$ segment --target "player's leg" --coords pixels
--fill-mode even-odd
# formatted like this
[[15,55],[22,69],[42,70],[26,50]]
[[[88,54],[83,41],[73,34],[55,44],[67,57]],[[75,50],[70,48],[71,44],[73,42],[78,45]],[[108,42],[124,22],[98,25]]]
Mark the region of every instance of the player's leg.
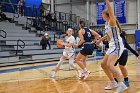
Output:
[[126,66],[126,65],[128,58],[128,52],[129,51],[125,50],[124,51],[120,58],[121,58],[119,62],[119,67],[121,71],[124,78],[124,82],[126,86],[130,86],[129,85],[128,72],[125,66]]
[[65,58],[65,52],[63,52],[63,54],[60,59],[53,71],[53,72],[51,76],[52,78],[56,77],[56,74],[60,67],[63,63]]
[[77,55],[75,60],[76,62],[80,67],[83,71],[87,71],[87,70],[84,64],[83,63],[82,61],[81,63],[81,59],[86,57],[79,52]]
[[76,62],[80,67],[83,71],[81,78],[84,78],[85,79],[89,76],[90,72],[91,71],[88,71],[84,64],[84,63],[80,60],[84,58],[85,60],[86,58],[87,57],[83,55],[79,52],[77,56],[75,62],[76,60]]
[[117,93],[120,93],[127,89],[126,85],[123,83],[122,77],[117,69],[117,67],[116,69],[114,65],[118,58],[116,55],[114,55],[110,54],[108,57],[107,64],[109,68],[109,71],[110,69],[111,73],[114,73],[116,77],[116,78],[118,81],[118,88],[116,90]]
[[77,72],[77,76],[80,77],[81,77],[81,72],[80,71],[77,67],[74,62],[74,60],[75,62],[74,57],[70,57],[69,59],[69,63],[71,67],[75,69]]
[[110,70],[109,71],[109,66],[107,62],[108,60],[109,55],[105,55],[102,63],[101,62],[101,66],[104,71],[110,80],[111,82],[106,85],[108,86],[105,86],[105,89],[109,90],[117,87],[118,85],[116,81],[115,81],[113,76]]

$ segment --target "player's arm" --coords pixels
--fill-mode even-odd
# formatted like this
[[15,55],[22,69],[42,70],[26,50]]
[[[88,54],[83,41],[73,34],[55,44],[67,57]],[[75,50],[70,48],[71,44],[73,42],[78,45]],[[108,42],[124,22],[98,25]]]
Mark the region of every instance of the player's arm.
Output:
[[104,36],[96,42],[96,45],[99,45],[103,40],[107,39],[107,35]]
[[77,33],[79,34],[80,42],[79,41],[78,46],[82,45],[85,41],[84,40],[83,34],[84,34],[82,29]]
[[115,23],[116,19],[113,12],[112,8],[109,2],[109,0],[105,0],[107,9],[109,14],[110,20],[110,24],[112,25],[116,25],[116,21]]
[[73,43],[68,43],[70,44],[63,43],[64,46],[69,47],[73,46]]
[[91,30],[92,34],[93,35],[94,35],[96,40],[102,37],[95,31]]
[[68,34],[62,34],[61,37],[63,37],[67,35]]
[[123,38],[125,41],[125,47],[129,50],[137,57],[140,55],[132,48],[131,47],[127,42],[125,38]]
[[74,46],[75,40],[74,38],[71,38],[68,44],[67,43],[63,43],[63,45],[67,47],[71,47]]
[[140,62],[140,55],[132,48],[131,47],[127,42],[125,38],[125,47],[133,53],[138,59]]

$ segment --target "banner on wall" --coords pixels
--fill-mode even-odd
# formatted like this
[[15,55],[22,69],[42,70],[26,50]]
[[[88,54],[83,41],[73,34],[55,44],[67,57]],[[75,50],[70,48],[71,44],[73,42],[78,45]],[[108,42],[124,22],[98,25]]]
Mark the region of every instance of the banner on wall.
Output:
[[106,6],[105,2],[98,2],[100,3],[96,3],[96,19],[97,25],[101,25],[106,23],[105,22],[103,19],[102,14],[103,10],[107,7]]
[[[115,15],[120,23],[122,24],[126,23],[126,0],[115,0],[113,5],[113,2],[110,3],[112,8],[114,11]],[[106,3],[104,2],[98,2],[100,3],[96,3],[96,19],[97,25],[102,25],[106,22],[103,20],[102,13],[106,6]]]
[[126,0],[115,0],[114,5],[115,10],[115,14],[119,22],[123,24],[126,23]]

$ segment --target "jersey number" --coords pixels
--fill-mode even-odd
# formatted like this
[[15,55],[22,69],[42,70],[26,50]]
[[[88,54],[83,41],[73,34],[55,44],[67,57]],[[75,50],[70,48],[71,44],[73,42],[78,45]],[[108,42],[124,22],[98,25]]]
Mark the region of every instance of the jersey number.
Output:
[[91,37],[91,33],[89,31],[88,33],[87,31],[88,37]]

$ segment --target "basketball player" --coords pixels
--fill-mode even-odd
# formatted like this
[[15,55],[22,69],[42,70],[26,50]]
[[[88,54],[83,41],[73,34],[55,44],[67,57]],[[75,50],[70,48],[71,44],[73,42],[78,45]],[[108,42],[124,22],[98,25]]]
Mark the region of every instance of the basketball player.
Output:
[[60,60],[56,66],[54,70],[54,72],[53,72],[51,77],[53,78],[56,77],[56,74],[60,67],[63,63],[64,59],[69,59],[69,63],[71,67],[75,69],[77,72],[79,78],[81,75],[80,69],[79,71],[78,69],[74,63],[75,53],[75,47],[74,49],[75,39],[73,35],[72,36],[73,32],[73,29],[72,28],[68,28],[67,33],[66,31],[67,36],[65,38],[65,43],[61,44],[65,46],[65,48],[61,57]]
[[84,80],[89,76],[90,72],[91,71],[88,71],[86,67],[86,63],[85,62],[88,55],[92,55],[94,49],[94,45],[92,41],[93,41],[92,36],[94,35],[96,40],[98,38],[101,36],[96,32],[95,31],[88,29],[90,28],[85,27],[85,22],[84,21],[80,21],[79,25],[80,29],[78,33],[80,40],[80,42],[76,45],[79,47],[83,46],[79,53],[77,55],[75,60],[76,62],[80,67],[83,71],[81,78],[79,78],[79,79],[83,78]]
[[[124,82],[127,87],[129,86],[129,83],[128,74],[127,70],[125,66],[127,62],[128,57],[128,53],[127,49],[130,50],[140,61],[140,56],[135,50],[130,47],[125,38],[126,34],[123,30],[120,35],[123,41],[124,46],[125,48],[121,56],[117,61],[115,64],[115,67],[119,62],[119,67],[122,73],[124,78]],[[116,78],[115,80],[117,81]]]
[[[104,88],[107,89],[111,87],[113,88],[118,87],[116,90],[116,93],[120,93],[126,90],[127,88],[127,87],[123,82],[122,78],[119,72],[115,67],[114,65],[115,63],[121,55],[123,53],[124,49],[124,47],[122,39],[120,36],[119,29],[117,26],[116,19],[113,12],[111,7],[109,3],[109,0],[105,0],[107,9],[103,11],[103,14],[102,15],[104,20],[106,21],[105,30],[106,35],[99,40],[96,44],[99,45],[100,42],[107,38],[107,39],[109,42],[109,48],[105,55],[102,64],[101,62],[101,66],[108,77],[111,81],[110,85]],[[114,74],[118,81],[118,85],[117,82],[113,79],[113,75],[111,74]]]

